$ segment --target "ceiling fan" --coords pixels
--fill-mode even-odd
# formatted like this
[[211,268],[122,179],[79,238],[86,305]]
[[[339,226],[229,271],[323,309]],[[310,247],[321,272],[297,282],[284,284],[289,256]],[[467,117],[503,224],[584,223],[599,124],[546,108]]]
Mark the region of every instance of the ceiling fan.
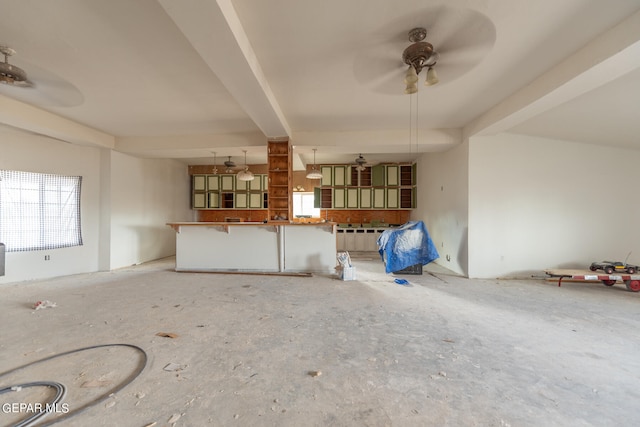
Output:
[[367,161],[362,155],[363,154],[359,154],[359,155],[355,160],[355,165],[356,163],[355,169],[359,171],[363,171],[370,165]]
[[0,44],[0,55],[4,55],[4,62],[0,62],[0,93],[12,98],[38,106],[49,107],[71,107],[81,105],[84,101],[84,95],[72,84],[50,71],[45,70],[33,64],[28,64],[24,61],[20,61],[25,64],[21,67],[9,62],[9,58],[16,54],[16,50],[6,45]]
[[235,162],[231,160],[231,156],[228,156],[228,160],[224,162],[224,166],[226,167],[225,172],[228,173],[232,173],[237,167]]
[[[412,65],[422,81],[431,67],[431,76],[437,70],[440,85],[447,84],[469,72],[486,58],[495,43],[496,35],[495,26],[487,16],[475,10],[446,5],[424,7],[372,31],[373,42],[356,54],[355,64],[367,63],[368,67],[356,67],[356,78],[375,92],[394,95],[402,95],[404,88],[403,79],[407,79],[408,65]],[[436,76],[429,78],[428,86],[434,84]]]
[[16,53],[16,51],[8,46],[0,45],[0,52],[4,57],[4,62],[0,63],[0,83],[16,86],[25,87],[31,87],[32,83],[28,81],[26,72],[21,68],[14,65],[10,64],[8,58]]

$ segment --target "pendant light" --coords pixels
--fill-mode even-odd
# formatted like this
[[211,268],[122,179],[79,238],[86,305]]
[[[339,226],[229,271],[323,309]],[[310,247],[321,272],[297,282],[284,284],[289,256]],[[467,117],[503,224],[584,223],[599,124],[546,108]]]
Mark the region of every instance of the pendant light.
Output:
[[317,149],[313,148],[314,156],[314,162],[311,170],[306,176],[306,178],[311,179],[322,179],[322,174],[316,167],[316,159],[315,155]]
[[212,152],[214,156],[213,167],[211,173],[214,174],[218,174],[217,163],[216,165],[217,161],[216,152]]
[[251,181],[255,178],[254,174],[250,171],[249,172],[249,168],[247,164],[246,155],[247,151],[243,149],[244,153],[245,159],[244,169],[238,172],[237,175],[237,179],[241,181]]

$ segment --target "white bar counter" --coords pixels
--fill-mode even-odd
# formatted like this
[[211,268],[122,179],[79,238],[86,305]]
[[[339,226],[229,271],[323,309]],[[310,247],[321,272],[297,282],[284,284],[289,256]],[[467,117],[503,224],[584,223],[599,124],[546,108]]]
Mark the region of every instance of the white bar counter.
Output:
[[221,222],[174,222],[166,223],[176,231],[176,271],[213,272],[274,272],[319,273],[329,274],[335,273],[337,244],[336,223],[265,223],[241,222],[237,223]]

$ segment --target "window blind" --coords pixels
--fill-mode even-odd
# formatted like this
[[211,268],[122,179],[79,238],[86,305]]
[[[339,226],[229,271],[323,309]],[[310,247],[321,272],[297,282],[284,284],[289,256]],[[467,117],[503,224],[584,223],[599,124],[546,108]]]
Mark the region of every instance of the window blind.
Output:
[[0,242],[5,243],[7,251],[27,251],[51,249],[82,245],[80,204],[82,176],[66,176],[17,171],[0,170]]

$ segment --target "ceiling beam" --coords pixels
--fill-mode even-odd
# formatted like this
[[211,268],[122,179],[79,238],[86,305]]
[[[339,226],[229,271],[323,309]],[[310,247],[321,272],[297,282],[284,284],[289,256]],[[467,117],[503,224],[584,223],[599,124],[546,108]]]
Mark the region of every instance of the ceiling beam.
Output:
[[268,139],[291,136],[291,130],[270,87],[233,6],[231,0],[191,0],[185,3],[173,0],[159,0],[159,2],[201,57],[230,93]]
[[465,138],[477,135],[486,135],[509,131],[512,128],[538,115],[606,84],[640,67],[640,11],[630,16],[577,51],[573,54],[520,90],[516,92],[464,127],[463,134]]
[[92,146],[113,149],[115,142],[115,137],[95,129],[22,102],[0,95],[0,123],[32,133],[79,145]]

